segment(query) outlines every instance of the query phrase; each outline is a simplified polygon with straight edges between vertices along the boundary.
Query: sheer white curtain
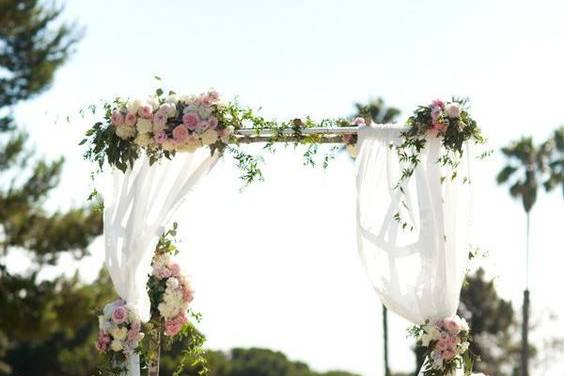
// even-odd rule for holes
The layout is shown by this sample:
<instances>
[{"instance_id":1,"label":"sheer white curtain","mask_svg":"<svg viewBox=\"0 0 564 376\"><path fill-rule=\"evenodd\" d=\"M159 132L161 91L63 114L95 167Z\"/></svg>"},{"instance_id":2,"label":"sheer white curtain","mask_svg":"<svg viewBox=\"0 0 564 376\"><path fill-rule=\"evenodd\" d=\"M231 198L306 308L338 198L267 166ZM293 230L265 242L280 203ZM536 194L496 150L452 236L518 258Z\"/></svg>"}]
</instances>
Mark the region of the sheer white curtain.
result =
<instances>
[{"instance_id":1,"label":"sheer white curtain","mask_svg":"<svg viewBox=\"0 0 564 376\"><path fill-rule=\"evenodd\" d=\"M217 161L217 155L211 156L209 150L203 148L191 153L177 153L173 160L163 159L151 166L148 159L144 154L135 162L134 167L129 169L125 173L113 168L107 177L103 193L104 205L105 262L116 290L120 297L138 310L141 320L146 321L150 318L150 302L146 290L146 285L150 271L150 265L154 250L160 236L175 210L203 176L207 174ZM139 375L138 356L130 356L129 375Z\"/></svg>"},{"instance_id":2,"label":"sheer white curtain","mask_svg":"<svg viewBox=\"0 0 564 376\"><path fill-rule=\"evenodd\" d=\"M458 177L454 180L449 179L452 172L436 163L441 147L440 139L429 137L414 174L404 186L405 196L395 186L400 179L401 167L394 145L401 143L400 129L394 126L380 126L359 128L359 153L357 159L357 217L358 247L363 264L378 295L387 308L415 324L422 324L428 319L432 321L456 315L469 252L471 195L470 184L464 181L464 177L469 177L468 149L458 169ZM396 212L407 227L403 229L401 223L394 219ZM408 229L413 224L413 230Z\"/></svg>"}]
</instances>

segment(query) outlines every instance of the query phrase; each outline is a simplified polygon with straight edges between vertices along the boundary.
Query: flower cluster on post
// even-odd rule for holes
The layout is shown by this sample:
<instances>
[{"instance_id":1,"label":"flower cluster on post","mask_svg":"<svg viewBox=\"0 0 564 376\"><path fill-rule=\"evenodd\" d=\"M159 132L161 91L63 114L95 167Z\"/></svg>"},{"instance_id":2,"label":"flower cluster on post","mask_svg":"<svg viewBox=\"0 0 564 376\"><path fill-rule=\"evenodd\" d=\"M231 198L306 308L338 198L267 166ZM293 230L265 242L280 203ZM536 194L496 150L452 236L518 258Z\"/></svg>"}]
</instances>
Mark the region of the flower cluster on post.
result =
<instances>
[{"instance_id":1,"label":"flower cluster on post","mask_svg":"<svg viewBox=\"0 0 564 376\"><path fill-rule=\"evenodd\" d=\"M141 330L141 323L135 310L122 299L119 299L106 305L103 310L102 314L98 316L99 322L99 335L96 344L96 349L100 352L104 353L111 352L114 354L126 357L137 351L140 341L144 338L144 334Z\"/></svg>"},{"instance_id":2,"label":"flower cluster on post","mask_svg":"<svg viewBox=\"0 0 564 376\"><path fill-rule=\"evenodd\" d=\"M155 255L153 262L152 277L155 281L148 284L155 287L156 291L160 298L157 307L158 311L164 322L164 334L168 336L173 336L180 332L188 322L187 312L190 304L193 299L193 291L189 281L185 275L181 274L180 269L178 264L173 262L167 253Z\"/></svg>"},{"instance_id":3,"label":"flower cluster on post","mask_svg":"<svg viewBox=\"0 0 564 376\"><path fill-rule=\"evenodd\" d=\"M472 353L469 350L470 332L469 327L466 321L458 316L443 319L433 323L427 323L423 325L416 326L410 329L410 334L415 337L418 346L422 347L427 357L427 359L423 366L423 376L438 376L454 374L454 370L459 369L464 370L465 374L471 374L473 361Z\"/></svg>"}]
</instances>

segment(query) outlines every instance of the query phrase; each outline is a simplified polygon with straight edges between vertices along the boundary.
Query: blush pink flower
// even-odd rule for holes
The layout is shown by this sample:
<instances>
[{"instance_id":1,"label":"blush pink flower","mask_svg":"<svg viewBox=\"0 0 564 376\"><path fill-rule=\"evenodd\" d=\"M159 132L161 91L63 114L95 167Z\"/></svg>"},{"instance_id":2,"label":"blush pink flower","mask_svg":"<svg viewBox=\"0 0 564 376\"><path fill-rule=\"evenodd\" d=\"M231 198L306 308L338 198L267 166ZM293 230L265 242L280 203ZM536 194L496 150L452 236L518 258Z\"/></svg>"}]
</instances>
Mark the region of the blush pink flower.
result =
<instances>
[{"instance_id":1,"label":"blush pink flower","mask_svg":"<svg viewBox=\"0 0 564 376\"><path fill-rule=\"evenodd\" d=\"M441 354L443 359L447 361L448 361L452 359L456 356L456 353L450 349L448 349L444 351L443 350Z\"/></svg>"},{"instance_id":2,"label":"blush pink flower","mask_svg":"<svg viewBox=\"0 0 564 376\"><path fill-rule=\"evenodd\" d=\"M172 132L172 133L174 140L180 143L184 142L188 137L189 135L189 131L186 125L181 124L176 127Z\"/></svg>"},{"instance_id":3,"label":"blush pink flower","mask_svg":"<svg viewBox=\"0 0 564 376\"><path fill-rule=\"evenodd\" d=\"M125 120L124 116L121 112L117 111L114 111L111 116L111 121L114 126L120 126L124 124L124 120Z\"/></svg>"},{"instance_id":4,"label":"blush pink flower","mask_svg":"<svg viewBox=\"0 0 564 376\"><path fill-rule=\"evenodd\" d=\"M172 276L176 277L180 275L180 268L178 264L177 263L173 263L169 265L169 269L171 273L171 277Z\"/></svg>"},{"instance_id":5,"label":"blush pink flower","mask_svg":"<svg viewBox=\"0 0 564 376\"><path fill-rule=\"evenodd\" d=\"M203 132L210 128L210 124L209 121L205 120L198 122L197 129L201 132Z\"/></svg>"},{"instance_id":6,"label":"blush pink flower","mask_svg":"<svg viewBox=\"0 0 564 376\"><path fill-rule=\"evenodd\" d=\"M158 111L153 117L152 121L155 126L163 130L166 125L168 116L167 115L167 114L162 111Z\"/></svg>"},{"instance_id":7,"label":"blush pink flower","mask_svg":"<svg viewBox=\"0 0 564 376\"><path fill-rule=\"evenodd\" d=\"M433 99L431 106L434 108L440 108L441 110L444 109L445 105L443 101L439 99L435 99L434 101Z\"/></svg>"},{"instance_id":8,"label":"blush pink flower","mask_svg":"<svg viewBox=\"0 0 564 376\"><path fill-rule=\"evenodd\" d=\"M362 126L366 124L365 119L361 117L357 117L353 120L352 124L358 126Z\"/></svg>"},{"instance_id":9,"label":"blush pink flower","mask_svg":"<svg viewBox=\"0 0 564 376\"><path fill-rule=\"evenodd\" d=\"M106 352L111 341L111 340L107 333L101 332L100 332L96 342L96 347L97 351L102 352Z\"/></svg>"},{"instance_id":10,"label":"blush pink flower","mask_svg":"<svg viewBox=\"0 0 564 376\"><path fill-rule=\"evenodd\" d=\"M442 339L439 339L436 345L436 348L441 351L445 351L446 350L450 347L449 345L448 338L446 339L440 338Z\"/></svg>"},{"instance_id":11,"label":"blush pink flower","mask_svg":"<svg viewBox=\"0 0 564 376\"><path fill-rule=\"evenodd\" d=\"M141 117L148 119L152 118L153 114L153 109L151 105L147 104L144 104L140 106L138 112Z\"/></svg>"},{"instance_id":12,"label":"blush pink flower","mask_svg":"<svg viewBox=\"0 0 564 376\"><path fill-rule=\"evenodd\" d=\"M139 323L134 323L128 332L128 341L132 342L133 343L139 342L143 337L143 333L141 333L141 328Z\"/></svg>"},{"instance_id":13,"label":"blush pink flower","mask_svg":"<svg viewBox=\"0 0 564 376\"><path fill-rule=\"evenodd\" d=\"M215 89L210 89L207 94L208 100L212 103L217 103L220 99L219 91L218 93Z\"/></svg>"},{"instance_id":14,"label":"blush pink flower","mask_svg":"<svg viewBox=\"0 0 564 376\"><path fill-rule=\"evenodd\" d=\"M429 130L433 135L437 136L446 132L447 127L444 123L438 122L437 123L433 123L430 129Z\"/></svg>"},{"instance_id":15,"label":"blush pink flower","mask_svg":"<svg viewBox=\"0 0 564 376\"><path fill-rule=\"evenodd\" d=\"M119 306L115 307L112 313L112 321L117 324L123 323L127 318L127 311L125 307L123 306Z\"/></svg>"},{"instance_id":16,"label":"blush pink flower","mask_svg":"<svg viewBox=\"0 0 564 376\"><path fill-rule=\"evenodd\" d=\"M348 134L346 134L342 136L343 142L347 144L348 144L352 143L352 139L353 139L352 135Z\"/></svg>"},{"instance_id":17,"label":"blush pink flower","mask_svg":"<svg viewBox=\"0 0 564 376\"><path fill-rule=\"evenodd\" d=\"M183 284L182 286L183 298L184 302L188 303L192 302L193 298L193 291L189 285L187 284Z\"/></svg>"},{"instance_id":18,"label":"blush pink flower","mask_svg":"<svg viewBox=\"0 0 564 376\"><path fill-rule=\"evenodd\" d=\"M445 319L444 322L444 326L447 331L452 334L456 334L459 332L460 328L458 324L455 320L451 319Z\"/></svg>"},{"instance_id":19,"label":"blush pink flower","mask_svg":"<svg viewBox=\"0 0 564 376\"><path fill-rule=\"evenodd\" d=\"M173 336L175 335L181 330L185 323L187 323L187 319L184 313L181 313L172 319L165 322L165 330L164 334L168 336Z\"/></svg>"},{"instance_id":20,"label":"blush pink flower","mask_svg":"<svg viewBox=\"0 0 564 376\"><path fill-rule=\"evenodd\" d=\"M124 124L128 126L133 126L135 125L137 121L137 117L135 113L129 112L128 112L125 117Z\"/></svg>"},{"instance_id":21,"label":"blush pink flower","mask_svg":"<svg viewBox=\"0 0 564 376\"><path fill-rule=\"evenodd\" d=\"M157 144L161 144L168 139L168 138L167 134L163 131L159 132L154 135L154 139Z\"/></svg>"},{"instance_id":22,"label":"blush pink flower","mask_svg":"<svg viewBox=\"0 0 564 376\"><path fill-rule=\"evenodd\" d=\"M218 125L218 119L216 117L212 116L208 119L209 124L209 128L214 130L217 129Z\"/></svg>"},{"instance_id":23,"label":"blush pink flower","mask_svg":"<svg viewBox=\"0 0 564 376\"><path fill-rule=\"evenodd\" d=\"M182 118L183 124L184 124L191 130L195 130L200 120L200 119L197 113L193 112L189 112L189 113L184 114Z\"/></svg>"}]
</instances>

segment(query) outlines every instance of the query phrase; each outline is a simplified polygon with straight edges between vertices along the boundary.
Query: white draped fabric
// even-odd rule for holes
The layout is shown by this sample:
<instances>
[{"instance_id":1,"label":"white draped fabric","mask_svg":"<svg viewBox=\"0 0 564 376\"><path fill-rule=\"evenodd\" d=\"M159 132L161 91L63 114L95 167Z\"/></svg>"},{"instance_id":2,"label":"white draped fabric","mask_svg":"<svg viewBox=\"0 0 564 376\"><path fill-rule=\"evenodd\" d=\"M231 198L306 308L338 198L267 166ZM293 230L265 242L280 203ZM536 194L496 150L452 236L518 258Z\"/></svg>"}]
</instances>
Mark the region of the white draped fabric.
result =
<instances>
[{"instance_id":1,"label":"white draped fabric","mask_svg":"<svg viewBox=\"0 0 564 376\"><path fill-rule=\"evenodd\" d=\"M440 139L429 137L419 163L412 176L404 186L405 196L395 187L400 178L402 168L396 151L391 145L401 144L400 129L393 126L361 127L358 134L359 152L357 159L357 218L358 246L361 258L381 302L391 311L416 324L423 324L427 319L432 321L452 316L456 314L470 247L469 241L471 200L470 185L462 179L469 176L469 161L467 148L458 170L458 178L450 180L450 171L436 163L441 151ZM408 222L406 229L393 217L399 211L401 222ZM413 230L408 229L413 224Z\"/></svg>"},{"instance_id":2,"label":"white draped fabric","mask_svg":"<svg viewBox=\"0 0 564 376\"><path fill-rule=\"evenodd\" d=\"M124 173L114 168L109 174L103 194L104 202L105 262L116 290L120 297L138 310L141 320L147 322L150 318L150 303L146 288L153 253L160 236L178 206L199 181L201 177L207 174L217 161L217 155L211 156L209 150L201 148L193 153L177 153L172 160L162 159L151 166L148 157L143 155ZM129 376L139 376L138 356L130 356Z\"/></svg>"}]
</instances>

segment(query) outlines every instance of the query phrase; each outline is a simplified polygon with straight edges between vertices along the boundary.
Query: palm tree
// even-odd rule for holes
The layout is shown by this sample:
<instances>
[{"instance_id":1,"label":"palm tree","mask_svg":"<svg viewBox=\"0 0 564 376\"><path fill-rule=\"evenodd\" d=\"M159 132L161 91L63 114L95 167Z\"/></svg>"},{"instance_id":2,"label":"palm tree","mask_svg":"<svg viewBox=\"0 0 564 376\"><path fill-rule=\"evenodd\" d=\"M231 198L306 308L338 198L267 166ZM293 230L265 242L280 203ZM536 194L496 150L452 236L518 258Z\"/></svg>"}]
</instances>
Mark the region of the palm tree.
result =
<instances>
[{"instance_id":1,"label":"palm tree","mask_svg":"<svg viewBox=\"0 0 564 376\"><path fill-rule=\"evenodd\" d=\"M400 114L400 110L394 107L387 106L382 98L378 98L374 100L370 100L367 104L355 103L355 112L354 117L361 117L365 118L367 123L373 122L379 124L391 123L397 120ZM388 319L387 308L382 304L383 332L384 356L385 376L391 376L389 365L388 331Z\"/></svg>"},{"instance_id":2,"label":"palm tree","mask_svg":"<svg viewBox=\"0 0 564 376\"><path fill-rule=\"evenodd\" d=\"M526 214L526 256L525 263L526 267L525 284L523 295L523 312L521 358L521 375L528 376L528 349L528 330L530 294L529 289L529 244L530 212L536 201L538 188L541 183L547 192L560 185L564 186L564 176L563 172L564 160L563 154L564 146L564 126L555 131L553 136L536 148L531 137L524 137L508 146L501 149L506 158L508 163L497 175L497 184L510 184L509 191L511 196L521 200Z\"/></svg>"}]
</instances>

